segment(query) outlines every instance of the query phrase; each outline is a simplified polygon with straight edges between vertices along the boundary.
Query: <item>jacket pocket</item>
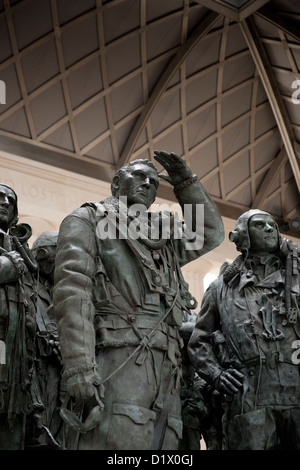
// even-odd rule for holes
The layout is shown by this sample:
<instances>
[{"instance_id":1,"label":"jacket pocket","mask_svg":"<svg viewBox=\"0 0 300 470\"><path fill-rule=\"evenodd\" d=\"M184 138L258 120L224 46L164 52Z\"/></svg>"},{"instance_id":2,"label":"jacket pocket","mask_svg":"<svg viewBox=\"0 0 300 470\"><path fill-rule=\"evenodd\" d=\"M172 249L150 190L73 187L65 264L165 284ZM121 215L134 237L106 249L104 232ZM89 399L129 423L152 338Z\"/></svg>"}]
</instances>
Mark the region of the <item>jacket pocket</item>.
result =
<instances>
[{"instance_id":1,"label":"jacket pocket","mask_svg":"<svg viewBox=\"0 0 300 470\"><path fill-rule=\"evenodd\" d=\"M107 449L110 450L145 450L150 449L153 438L154 428L154 421L156 418L156 413L153 411L138 405L127 403L114 403L108 438Z\"/></svg>"},{"instance_id":2,"label":"jacket pocket","mask_svg":"<svg viewBox=\"0 0 300 470\"><path fill-rule=\"evenodd\" d=\"M167 424L161 450L174 450L178 449L179 442L182 438L182 433L183 425L181 417L176 416L171 414L169 414L167 418Z\"/></svg>"}]
</instances>

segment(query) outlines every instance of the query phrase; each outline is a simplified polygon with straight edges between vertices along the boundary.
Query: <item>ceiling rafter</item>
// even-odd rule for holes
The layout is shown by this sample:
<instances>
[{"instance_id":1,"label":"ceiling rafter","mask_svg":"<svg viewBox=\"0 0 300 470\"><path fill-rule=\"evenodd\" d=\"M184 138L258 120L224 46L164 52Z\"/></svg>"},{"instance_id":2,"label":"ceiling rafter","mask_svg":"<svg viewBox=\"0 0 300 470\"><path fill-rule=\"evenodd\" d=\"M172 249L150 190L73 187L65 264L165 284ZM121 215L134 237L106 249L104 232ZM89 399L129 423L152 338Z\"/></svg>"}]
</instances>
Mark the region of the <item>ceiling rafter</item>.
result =
<instances>
[{"instance_id":1,"label":"ceiling rafter","mask_svg":"<svg viewBox=\"0 0 300 470\"><path fill-rule=\"evenodd\" d=\"M218 132L214 130L214 132L195 145L189 148L190 157L200 151L204 147L218 138ZM223 161L223 166L224 168L248 150L255 146L255 142L247 144ZM224 126L221 131L222 134L233 128L238 124L244 121L251 116L251 110L242 114ZM161 140L161 139L177 129L182 125L182 118L157 134L154 139L154 142ZM217 99L215 96L213 99L205 103L199 108L197 108L187 116L187 120L193 115L194 118L196 116L202 111L211 107L211 105L217 103ZM256 139L256 144L261 142L273 135L277 128L272 128ZM149 147L147 142L144 145L135 150L132 156L134 158L146 151ZM257 106L256 111L264 109L268 104L266 101ZM220 167L216 167L218 172Z\"/></svg>"},{"instance_id":2,"label":"ceiling rafter","mask_svg":"<svg viewBox=\"0 0 300 470\"><path fill-rule=\"evenodd\" d=\"M187 120L195 117L206 109L217 102L217 98L215 97L210 100L202 104L185 116ZM223 97L227 97L239 90L258 80L258 78L252 77L247 79L239 84L223 92ZM186 78L185 81L186 86L199 77L213 70L217 70L219 66L219 62L207 68ZM127 115L114 125L116 129L122 127L127 122L132 119L144 109L140 107ZM151 126L151 122L147 121L147 139L148 143L143 146L143 150L148 146L150 157L153 153L153 136L149 126ZM92 141L86 146L81 149L81 153L83 154L90 150L107 136L107 130L103 134ZM98 100L102 92L101 92L74 110L75 115L79 114L84 109L94 101ZM181 82L172 86L167 89L164 94L165 97L173 93L177 90L181 90L183 83ZM161 137L172 130L173 126L171 126L167 130L160 133L155 137L156 141L158 136ZM238 53L231 57L231 62L234 56L237 59L245 56L245 51L241 53ZM55 123L52 127L47 130L47 135L53 132L59 123ZM190 150L189 148L183 146L185 155L189 154ZM138 152L140 153L141 147L133 152L132 157ZM184 121L184 116L180 121L183 125L187 125ZM267 102L260 104L259 109L265 106Z\"/></svg>"},{"instance_id":3,"label":"ceiling rafter","mask_svg":"<svg viewBox=\"0 0 300 470\"><path fill-rule=\"evenodd\" d=\"M100 56L101 70L102 79L104 91L109 88L109 82L107 66L106 57L106 49L104 35L103 15L102 4L102 0L96 0L96 2L98 13L97 18L98 32L98 36L99 48L101 52ZM111 143L114 162L116 163L118 159L118 148L116 134L115 126L114 124L112 107L110 94L105 94L104 97L105 104L107 117L108 128L110 131L110 141Z\"/></svg>"},{"instance_id":4,"label":"ceiling rafter","mask_svg":"<svg viewBox=\"0 0 300 470\"><path fill-rule=\"evenodd\" d=\"M25 93L23 98L0 115L0 122L6 119L11 115L16 112L27 104L27 100L31 101L61 80L61 74L52 78L30 93ZM73 111L77 114L82 111L95 102L110 93L111 90L119 86L124 82L128 81L141 72L139 68L128 75L119 79L114 83L105 88L85 102L81 104L79 108ZM52 31L23 49L22 51L16 50L13 56L0 64L0 70L22 58L28 53L51 39L55 39L56 31ZM101 55L102 48L89 54L64 70L64 73L66 77L76 70L90 61ZM67 29L88 18L95 15L95 11L90 11L80 16L75 18L60 26L60 36ZM43 140L67 121L64 117L60 121L55 123L44 131L37 137ZM130 34L138 35L140 30L136 30L117 39L106 45L107 52L111 47L115 47L123 41L127 40ZM166 59L178 50L178 46L151 60L147 65L154 65L155 63ZM97 11L110 7L111 3L98 7ZM166 18L157 20L156 24L162 21L166 21ZM20 3L11 7L12 11ZM175 12L174 14L178 15L180 12ZM147 28L152 27L148 25Z\"/></svg>"},{"instance_id":5,"label":"ceiling rafter","mask_svg":"<svg viewBox=\"0 0 300 470\"><path fill-rule=\"evenodd\" d=\"M124 84L140 74L140 67L125 76L119 79L107 88L102 90L86 100L75 108L73 110L74 115L77 115L118 87ZM48 89L61 80L61 76L57 75L46 82L38 88L27 95L30 102L31 101ZM6 119L24 106L24 100L22 99L13 105L0 115L0 122ZM63 117L44 131L43 130L41 139L45 138L66 122L66 117ZM152 60L147 64L152 66L172 55L172 51L168 51L168 53ZM86 58L84 58L73 66L72 66L65 71L66 78L70 73L79 67L79 63L86 64ZM93 53L91 59L100 54L97 54Z\"/></svg>"},{"instance_id":6,"label":"ceiling rafter","mask_svg":"<svg viewBox=\"0 0 300 470\"><path fill-rule=\"evenodd\" d=\"M247 185L251 184L251 176L247 178L237 186L228 193L226 198L222 200L225 202L230 202L229 195L230 197L238 193L241 189ZM206 184L212 177L217 175L219 170L218 171L218 167L216 167L201 178L201 183ZM272 166L272 162L268 162L256 172L256 177L257 177L265 173Z\"/></svg>"},{"instance_id":7,"label":"ceiling rafter","mask_svg":"<svg viewBox=\"0 0 300 470\"><path fill-rule=\"evenodd\" d=\"M94 159L87 161L86 157L84 157L68 150L56 147L54 149L53 145L43 142L36 141L32 144L32 139L18 135L13 135L5 130L0 130L0 149L23 157L71 171L91 177L96 178L101 178L101 181L110 182L114 173L114 166L110 163Z\"/></svg>"},{"instance_id":8,"label":"ceiling rafter","mask_svg":"<svg viewBox=\"0 0 300 470\"><path fill-rule=\"evenodd\" d=\"M298 214L299 214L300 207L300 203L298 203L294 208L286 212L285 216L285 220L287 220L287 221L293 218Z\"/></svg>"},{"instance_id":9,"label":"ceiling rafter","mask_svg":"<svg viewBox=\"0 0 300 470\"><path fill-rule=\"evenodd\" d=\"M20 59L19 52L15 30L13 21L12 16L12 12L9 0L4 0L3 5L4 3L6 13L8 29L12 48L13 53L16 57L15 64L17 76L21 93L22 99L26 113L27 120L32 139L36 139L37 135L35 126L34 121L30 107L26 89L25 81Z\"/></svg>"},{"instance_id":10,"label":"ceiling rafter","mask_svg":"<svg viewBox=\"0 0 300 470\"><path fill-rule=\"evenodd\" d=\"M250 144L254 144L256 135L256 127L257 105L258 84L258 80L253 80L251 98L251 104L250 127ZM251 186L251 194L252 202L255 197L256 189L256 185L255 162L255 154L254 145L251 145L249 153L250 153L250 164ZM255 76L258 77L258 73L255 69Z\"/></svg>"},{"instance_id":11,"label":"ceiling rafter","mask_svg":"<svg viewBox=\"0 0 300 470\"><path fill-rule=\"evenodd\" d=\"M247 151L251 151L252 147L253 149L257 143L260 144L274 135L277 131L277 127L275 127L270 130L264 133L253 142L246 145L233 154L224 161L224 168L231 164ZM209 136L193 147L189 151L190 155L198 154L201 150L211 142L215 141L217 135L215 131L214 133ZM175 130L181 123L176 122L170 128L166 129L160 133L155 137L154 141L158 141L163 137L169 132ZM219 167L217 166L206 174L201 177L201 181L205 183L213 176L219 173ZM148 147L148 143L146 143L135 151L132 158L137 158L146 151ZM268 163L265 165L256 172L256 176L265 171L270 167L272 163ZM234 120L228 125L227 129L234 126ZM264 103L259 106L261 110L266 104ZM238 118L239 120L246 117L244 114L243 116Z\"/></svg>"},{"instance_id":12,"label":"ceiling rafter","mask_svg":"<svg viewBox=\"0 0 300 470\"><path fill-rule=\"evenodd\" d=\"M129 161L132 153L139 137L154 108L167 86L169 82L184 60L201 38L204 37L214 24L218 21L220 16L214 12L210 12L201 22L184 44L179 49L177 53L168 65L158 81L149 99L128 138L119 160L117 168L119 168Z\"/></svg>"},{"instance_id":13,"label":"ceiling rafter","mask_svg":"<svg viewBox=\"0 0 300 470\"><path fill-rule=\"evenodd\" d=\"M74 113L72 119L69 114L67 114L61 118L49 127L40 133L37 137L37 141L42 141L44 140L53 133L59 129L64 125L70 122L70 117L73 121L74 119ZM80 154L79 144L78 142L77 147L77 151L76 153ZM74 151L76 147L74 144ZM74 128L73 131L74 133Z\"/></svg>"},{"instance_id":14,"label":"ceiling rafter","mask_svg":"<svg viewBox=\"0 0 300 470\"><path fill-rule=\"evenodd\" d=\"M189 0L154 2L143 0L97 0L80 5L80 11L73 7L72 0L56 3L56 16L41 17L36 29L27 35L26 20L32 27L33 0L11 1L10 13L14 28L17 45L11 56L8 34L5 59L0 66L5 81L14 73L13 99L0 109L0 148L10 148L18 154L73 171L73 166L82 173L109 182L119 158L122 139L136 138L128 158L153 158L153 150L159 145L167 149L177 147L211 193L223 215L231 218L255 205L281 215L283 221L300 214L294 173L282 134L286 131L295 155L299 159L300 124L297 108L292 106L292 90L289 96L289 83L299 78L299 15L293 13L294 0L206 0L193 2ZM236 21L222 11L219 18L202 37L197 47L191 47L181 61L175 62L192 33L191 26L197 24L217 3L234 7L238 14ZM61 111L55 121L46 120L36 139L31 138L25 122L27 109L31 108L36 129L41 129L38 119L43 119L42 106L50 105L51 90L62 87L63 95L56 98ZM123 86L130 87L130 80L139 84L134 97L128 97L122 113L115 112L115 98ZM77 100L76 88L95 64L106 79L92 80ZM259 60L270 67L265 69L266 81L255 61L253 52L241 34L245 35L242 24L249 28ZM271 73L277 85L274 94L282 128L278 125L269 95L264 92ZM93 22L93 36L86 35L86 40L93 39L92 47L84 46L77 34L90 26L85 22ZM118 56L119 51L131 53L132 41L136 47L128 67ZM72 120L78 141L77 149L71 152L72 132L67 134ZM158 80L161 70L167 70L168 64L176 67L165 78L165 84ZM25 85L31 84L20 93L20 74L14 74L19 62ZM169 187L162 182L158 196L173 194ZM49 63L42 64L39 58L51 49ZM61 38L60 69L58 62L57 33ZM90 133L86 126L89 116L96 121ZM158 94L151 107L150 87ZM8 15L3 5L0 20L7 21ZM70 41L78 42L78 54L74 54ZM138 128L140 116L145 116L145 124ZM153 46L149 52L146 47L155 35ZM96 107L101 115L101 126L97 122ZM64 111L64 106L71 99L73 105ZM132 9L128 18L124 13L127 6ZM163 114L154 111L161 103ZM252 34L252 22L259 41ZM116 26L123 21L120 30ZM105 148L105 154L99 148Z\"/></svg>"},{"instance_id":15,"label":"ceiling rafter","mask_svg":"<svg viewBox=\"0 0 300 470\"><path fill-rule=\"evenodd\" d=\"M181 66L179 71L181 79L180 80L180 103L182 123L181 125L182 139L183 154L186 161L189 166L190 164L190 160L188 139L187 116L187 99L186 95L187 77L187 71L185 62L183 62ZM184 44L187 39L188 35L188 14L189 4L188 0L184 0L184 12L182 17L181 34L181 44Z\"/></svg>"},{"instance_id":16,"label":"ceiling rafter","mask_svg":"<svg viewBox=\"0 0 300 470\"><path fill-rule=\"evenodd\" d=\"M205 68L200 70L185 78L186 85L190 85L193 81L197 80L205 75L210 73L214 71L218 71L219 67L224 67L225 63L224 61L220 62L218 61L213 64ZM253 81L253 77L251 77L230 88L223 90L223 97L234 92L242 87L249 85L249 80ZM231 56L226 60L226 64L229 64L239 59L250 55L249 51L243 51L235 54ZM176 83L164 91L164 97L165 97L171 94L176 90L181 88L181 83Z\"/></svg>"},{"instance_id":17,"label":"ceiling rafter","mask_svg":"<svg viewBox=\"0 0 300 470\"><path fill-rule=\"evenodd\" d=\"M270 192L273 183L275 179L278 175L285 164L288 160L287 151L283 146L279 153L273 162L271 167L262 182L257 192L252 204L252 208L257 208L262 206L267 197Z\"/></svg>"},{"instance_id":18,"label":"ceiling rafter","mask_svg":"<svg viewBox=\"0 0 300 470\"><path fill-rule=\"evenodd\" d=\"M52 30L40 38L14 53L14 55L4 60L0 65L0 71L13 63L18 59L22 58L29 53L51 40L55 40L56 31ZM108 4L106 4L101 8L88 12L79 17L75 18L60 26L60 32L62 36L67 31L83 21L95 16L99 10L101 10ZM141 32L141 28L136 28L136 29L114 39L110 42L106 44L106 52L114 48L119 47L122 43L126 42L129 38L139 36ZM72 71L79 67L86 62L93 59L101 54L103 50L99 49L97 51L93 51L83 58L68 67L66 71ZM154 27L161 22L166 22L173 15L171 14L167 17L156 21L155 23L146 25L142 30L145 32ZM176 17L178 17L180 12L176 12ZM10 12L9 16L12 17L12 13ZM167 54L173 51L167 51L166 54ZM6 11L5 18L8 16ZM174 49L178 49L178 45Z\"/></svg>"},{"instance_id":19,"label":"ceiling rafter","mask_svg":"<svg viewBox=\"0 0 300 470\"><path fill-rule=\"evenodd\" d=\"M278 15L270 5L266 5L261 8L255 12L255 16L256 15L262 18L275 26L289 35L293 37L298 41L300 40L300 34L299 25L295 22L286 20L283 15Z\"/></svg>"},{"instance_id":20,"label":"ceiling rafter","mask_svg":"<svg viewBox=\"0 0 300 470\"><path fill-rule=\"evenodd\" d=\"M213 197L214 201L223 217L226 217L232 219L236 219L243 213L249 210L249 206L239 203L238 203L231 201L225 201L218 197Z\"/></svg>"},{"instance_id":21,"label":"ceiling rafter","mask_svg":"<svg viewBox=\"0 0 300 470\"><path fill-rule=\"evenodd\" d=\"M231 164L246 152L250 150L254 145L255 147L255 143L249 143L243 147L237 152L235 153L227 159L225 160L224 164L224 168L229 165ZM276 131L276 129L273 129L268 132L264 134L258 139L257 138L256 142L260 143L272 136ZM215 168L202 177L200 181L205 182L209 179L220 170L218 169L220 168L216 167ZM194 152L198 152L205 144L206 146L209 139L210 141L215 139L215 136L211 136L207 141L202 142L195 147L193 149ZM265 170L265 168L269 166L269 164L268 164L261 169ZM256 174L261 171L259 169L256 173Z\"/></svg>"},{"instance_id":22,"label":"ceiling rafter","mask_svg":"<svg viewBox=\"0 0 300 470\"><path fill-rule=\"evenodd\" d=\"M250 185L251 185L252 179L252 175L251 175L247 177L242 181L240 183L239 181L238 185L228 192L225 198L222 197L223 200L230 200L237 194L238 194L244 189Z\"/></svg>"},{"instance_id":23,"label":"ceiling rafter","mask_svg":"<svg viewBox=\"0 0 300 470\"><path fill-rule=\"evenodd\" d=\"M274 162L270 162L265 165L255 172L255 174L251 174L250 176L240 183L228 193L225 199L230 200L233 196L237 194L244 188L252 184L252 180L262 175L267 171L267 175L263 179L263 184L260 185L260 189L258 192L256 197L251 206L253 209L261 207L269 198L273 197L274 193L270 193L271 187L274 182L275 178L279 175L285 163L288 159L285 151L286 158L280 156L275 165ZM283 191L285 182L283 183L279 190L282 196ZM250 150L253 148L250 146Z\"/></svg>"},{"instance_id":24,"label":"ceiling rafter","mask_svg":"<svg viewBox=\"0 0 300 470\"><path fill-rule=\"evenodd\" d=\"M268 202L278 196L279 196L281 199L285 191L282 190L286 188L291 184L292 180L292 178L286 181L282 178L282 172L281 170L278 174L279 179L279 183L277 188L272 192L266 196L266 202Z\"/></svg>"},{"instance_id":25,"label":"ceiling rafter","mask_svg":"<svg viewBox=\"0 0 300 470\"><path fill-rule=\"evenodd\" d=\"M10 65L11 65L17 61L15 60L21 59L27 54L31 52L52 39L53 41L55 38L55 31L51 31L51 32L45 35L21 50L18 50L18 52L13 54L13 55L1 62L0 67L0 72L4 69ZM5 18L7 18L7 13L5 13Z\"/></svg>"},{"instance_id":26,"label":"ceiling rafter","mask_svg":"<svg viewBox=\"0 0 300 470\"><path fill-rule=\"evenodd\" d=\"M142 81L143 103L145 105L149 97L149 82L148 75L147 52L147 28L146 30L147 22L147 0L140 0L140 24L142 28L140 40L141 46L141 65ZM146 140L148 143L149 152L149 156L150 160L153 160L154 151L152 126L150 121L147 121L145 128Z\"/></svg>"},{"instance_id":27,"label":"ceiling rafter","mask_svg":"<svg viewBox=\"0 0 300 470\"><path fill-rule=\"evenodd\" d=\"M186 90L186 81L187 83L186 74L186 65L183 63L180 69L181 78L180 97L181 119L181 124L183 155L187 163L190 164L189 143L188 134L187 121Z\"/></svg>"},{"instance_id":28,"label":"ceiling rafter","mask_svg":"<svg viewBox=\"0 0 300 470\"><path fill-rule=\"evenodd\" d=\"M106 51L119 46L130 38L138 36L142 32L146 32L155 27L167 21L171 18L181 17L182 13L179 9L179 11L172 12L166 16L157 19L153 22L144 25L142 30L137 28L118 37L106 44ZM13 63L18 59L22 58L27 54L31 52L47 42L55 39L56 32L54 29L27 45L20 50L14 51L14 55L6 59L0 64L0 71ZM72 19L65 23L60 25L60 31L62 35L75 26L97 15L99 10L104 11L112 7L118 1L116 0L114 2L110 2L88 11ZM100 55L102 51L100 50L94 51L70 66L66 69L71 71L75 69L86 61ZM19 6L23 6L24 2L23 1L14 5L10 5L9 16L12 17L15 10ZM189 6L190 11L196 8L200 8L200 5ZM2 13L4 19L8 17L7 10ZM121 3L127 0L121 0L120 3ZM29 4L32 0L28 0Z\"/></svg>"},{"instance_id":29,"label":"ceiling rafter","mask_svg":"<svg viewBox=\"0 0 300 470\"><path fill-rule=\"evenodd\" d=\"M266 93L269 99L270 104L282 138L293 172L299 192L300 192L300 172L296 154L294 148L294 144L295 138L291 124L276 81L269 61L261 40L259 36L253 19L249 18L241 22L241 27L257 68Z\"/></svg>"},{"instance_id":30,"label":"ceiling rafter","mask_svg":"<svg viewBox=\"0 0 300 470\"><path fill-rule=\"evenodd\" d=\"M282 40L280 38L276 38L262 37L262 42L265 44L276 45L280 45L282 44ZM300 50L300 44L297 44L287 39L287 33L285 33L281 30L277 28L278 32L285 35L287 44L290 49Z\"/></svg>"},{"instance_id":31,"label":"ceiling rafter","mask_svg":"<svg viewBox=\"0 0 300 470\"><path fill-rule=\"evenodd\" d=\"M80 153L80 148L77 131L75 123L69 90L65 72L66 68L65 63L61 38L61 34L59 22L57 4L57 0L51 0L51 8L53 25L56 32L55 39L58 61L62 86L63 90L66 109L71 132L74 149L76 153ZM40 140L40 137L37 139Z\"/></svg>"},{"instance_id":32,"label":"ceiling rafter","mask_svg":"<svg viewBox=\"0 0 300 470\"><path fill-rule=\"evenodd\" d=\"M5 60L0 65L0 71L22 59L27 54L52 39L55 40L57 30L53 30L42 37L20 50L16 46L12 56ZM63 25L59 25L60 37L69 29L89 18L94 16L101 10L111 7L113 2L100 6L96 9L91 10L77 17L72 19ZM65 75L68 76L82 66L100 56L104 49L99 48L76 62L64 70ZM106 52L112 48L119 47L121 43L126 41L132 36L138 36L142 31L138 28L129 32L105 45ZM56 83L62 78L59 75L50 79L31 93L26 94L30 99L34 98L45 91ZM111 89L121 85L122 81L129 81L132 77L130 73L124 77L122 77L113 83L109 84L109 87L99 93L99 98L109 93ZM1 114L0 120L6 119L10 115L24 106L26 99L20 101ZM148 62L148 66L167 59L170 56L177 52L179 45ZM158 20L154 23L144 27L144 31L148 30L161 22L165 22L171 17L180 15L180 10ZM9 6L8 13L5 11L5 18L12 22L13 11L18 5L22 5L22 3L10 6L9 0L5 0ZM132 73L138 75L140 72L140 67ZM117 0L113 3L119 3Z\"/></svg>"},{"instance_id":33,"label":"ceiling rafter","mask_svg":"<svg viewBox=\"0 0 300 470\"><path fill-rule=\"evenodd\" d=\"M228 38L229 22L228 18L224 18L224 23L223 30L221 36L219 55L219 63L217 81L217 87L216 96L217 94L216 110L217 118L216 116L217 138L217 155L219 170L220 192L223 199L227 198L226 197L225 182L223 168L223 151L222 132L221 134L222 126L222 108L223 86L224 70L226 53L227 39Z\"/></svg>"},{"instance_id":34,"label":"ceiling rafter","mask_svg":"<svg viewBox=\"0 0 300 470\"><path fill-rule=\"evenodd\" d=\"M195 0L200 4L217 12L231 19L236 21L240 21L244 19L250 15L270 0L249 0L245 2L242 6L239 6L237 2L232 1L214 0Z\"/></svg>"},{"instance_id":35,"label":"ceiling rafter","mask_svg":"<svg viewBox=\"0 0 300 470\"><path fill-rule=\"evenodd\" d=\"M296 62L291 50L291 48L286 38L286 34L280 30L278 30L281 42L286 54L291 67L292 72L296 75L295 76L298 74L298 70Z\"/></svg>"}]
</instances>

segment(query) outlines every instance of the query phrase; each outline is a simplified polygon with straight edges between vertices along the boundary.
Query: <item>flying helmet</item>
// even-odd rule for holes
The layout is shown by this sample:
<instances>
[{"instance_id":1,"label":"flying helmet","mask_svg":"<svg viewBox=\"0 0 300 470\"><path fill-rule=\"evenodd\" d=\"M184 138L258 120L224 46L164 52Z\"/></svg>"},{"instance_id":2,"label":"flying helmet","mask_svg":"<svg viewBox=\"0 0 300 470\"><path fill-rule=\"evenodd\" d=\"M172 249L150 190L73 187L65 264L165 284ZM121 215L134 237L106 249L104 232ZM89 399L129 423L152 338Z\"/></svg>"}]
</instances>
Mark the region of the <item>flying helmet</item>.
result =
<instances>
[{"instance_id":1,"label":"flying helmet","mask_svg":"<svg viewBox=\"0 0 300 470\"><path fill-rule=\"evenodd\" d=\"M12 191L15 197L14 211L13 214L11 221L9 221L9 228L17 224L18 220L19 220L18 211L18 200L17 195L11 186L8 185L0 182L0 187L5 187Z\"/></svg>"},{"instance_id":2,"label":"flying helmet","mask_svg":"<svg viewBox=\"0 0 300 470\"><path fill-rule=\"evenodd\" d=\"M41 247L50 246L57 246L58 235L58 231L45 231L34 241L32 245L32 249L35 250Z\"/></svg>"},{"instance_id":3,"label":"flying helmet","mask_svg":"<svg viewBox=\"0 0 300 470\"><path fill-rule=\"evenodd\" d=\"M43 260L49 260L49 251L45 248L51 246L56 247L57 245L58 235L58 231L45 231L33 242L32 246L32 250L36 258L39 262Z\"/></svg>"},{"instance_id":4,"label":"flying helmet","mask_svg":"<svg viewBox=\"0 0 300 470\"><path fill-rule=\"evenodd\" d=\"M242 214L236 221L235 229L229 233L229 240L235 243L238 251L243 252L248 251L250 247L250 241L248 225L249 227L249 221L251 217L258 214L270 216L271 215L267 212L256 209L252 209ZM276 228L278 236L278 249L281 243L281 237L279 232L279 228L276 222Z\"/></svg>"}]
</instances>

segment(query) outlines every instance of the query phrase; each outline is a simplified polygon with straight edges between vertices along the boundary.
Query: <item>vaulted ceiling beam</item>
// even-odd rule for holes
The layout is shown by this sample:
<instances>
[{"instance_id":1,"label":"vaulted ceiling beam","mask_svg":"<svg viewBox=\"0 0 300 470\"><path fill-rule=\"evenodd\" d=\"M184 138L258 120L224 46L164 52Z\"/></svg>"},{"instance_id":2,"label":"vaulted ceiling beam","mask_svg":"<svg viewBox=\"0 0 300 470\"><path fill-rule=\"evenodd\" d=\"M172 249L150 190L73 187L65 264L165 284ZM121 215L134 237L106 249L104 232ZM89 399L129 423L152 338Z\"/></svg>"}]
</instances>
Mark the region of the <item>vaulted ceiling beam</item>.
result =
<instances>
[{"instance_id":1,"label":"vaulted ceiling beam","mask_svg":"<svg viewBox=\"0 0 300 470\"><path fill-rule=\"evenodd\" d=\"M233 0L229 1L217 0L195 0L200 4L225 16L235 21L240 21L244 19L253 13L265 4L271 0L248 0L243 1Z\"/></svg>"},{"instance_id":2,"label":"vaulted ceiling beam","mask_svg":"<svg viewBox=\"0 0 300 470\"><path fill-rule=\"evenodd\" d=\"M252 204L252 208L258 208L262 206L270 191L275 179L284 165L288 160L287 152L284 146L282 148L272 164L272 165L263 180L257 192Z\"/></svg>"},{"instance_id":3,"label":"vaulted ceiling beam","mask_svg":"<svg viewBox=\"0 0 300 470\"><path fill-rule=\"evenodd\" d=\"M287 34L293 37L298 41L300 40L300 33L299 24L290 20L292 19L287 20L283 15L279 15L274 9L267 5L265 5L254 14L260 17L272 24L276 27L280 29Z\"/></svg>"},{"instance_id":4,"label":"vaulted ceiling beam","mask_svg":"<svg viewBox=\"0 0 300 470\"><path fill-rule=\"evenodd\" d=\"M248 18L240 23L241 27L259 74L270 104L287 153L299 192L300 192L300 174L298 161L296 151L295 138L291 124L276 80L270 63L256 28L253 18Z\"/></svg>"}]
</instances>

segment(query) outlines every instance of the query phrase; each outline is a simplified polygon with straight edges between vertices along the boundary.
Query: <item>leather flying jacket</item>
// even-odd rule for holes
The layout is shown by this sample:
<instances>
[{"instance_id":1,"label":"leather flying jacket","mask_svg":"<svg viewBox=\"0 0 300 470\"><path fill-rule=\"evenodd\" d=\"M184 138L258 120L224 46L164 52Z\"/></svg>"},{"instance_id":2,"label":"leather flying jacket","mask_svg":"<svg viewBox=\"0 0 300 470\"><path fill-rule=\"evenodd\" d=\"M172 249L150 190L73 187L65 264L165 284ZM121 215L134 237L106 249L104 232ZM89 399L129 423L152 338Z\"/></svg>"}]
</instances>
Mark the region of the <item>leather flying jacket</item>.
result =
<instances>
[{"instance_id":1,"label":"leather flying jacket","mask_svg":"<svg viewBox=\"0 0 300 470\"><path fill-rule=\"evenodd\" d=\"M272 355L282 362L291 363L292 349L291 344L300 337L299 290L299 272L294 275L291 285L291 294L293 301L293 305L298 312L298 317L295 323L289 321L285 303L285 266L280 260L274 258L272 267L263 268L261 263L256 264L249 260L244 266L243 258L239 257L219 278L210 285L204 295L201 308L192 337L189 344L189 354L202 378L212 385L222 370L230 367L241 368L248 364L257 364L261 361L265 361ZM258 276L259 269L270 269L270 274ZM217 347L214 341L218 332L222 338ZM220 358L218 348L221 344L223 350ZM280 349L280 355L276 352Z\"/></svg>"},{"instance_id":2,"label":"leather flying jacket","mask_svg":"<svg viewBox=\"0 0 300 470\"><path fill-rule=\"evenodd\" d=\"M99 203L86 203L64 219L60 228L56 258L54 290L54 307L57 320L61 351L65 370L76 368L89 369L95 364L95 349L96 345L95 328L95 316L108 314L117 315L122 314L156 316L158 322L165 310L161 306L163 297L165 309L171 306L178 289L177 275L180 276L180 267L197 258L219 244L223 239L221 233L222 221L217 209L198 180L193 185L183 189L180 196L180 204L205 204L204 225L204 244L196 250L186 250L187 240L184 235L180 239L168 240L164 247L152 256L151 251L137 240L115 239L100 239L97 235L97 225L105 215L99 208ZM176 306L182 315L183 304L189 299L183 279L180 283L184 288L177 297ZM112 198L107 198L101 206L112 202ZM181 321L178 316L174 324L180 327Z\"/></svg>"}]
</instances>

